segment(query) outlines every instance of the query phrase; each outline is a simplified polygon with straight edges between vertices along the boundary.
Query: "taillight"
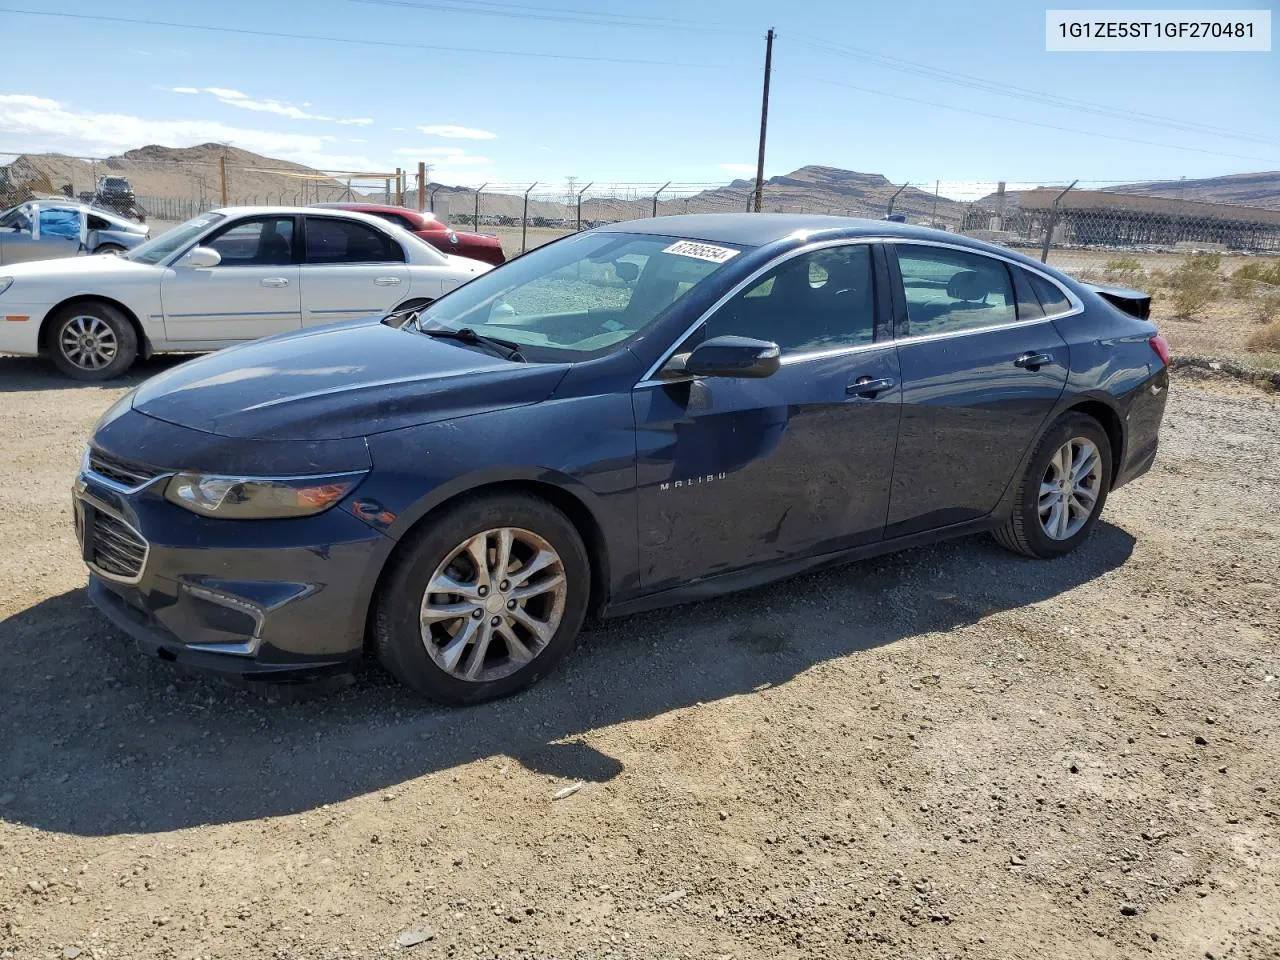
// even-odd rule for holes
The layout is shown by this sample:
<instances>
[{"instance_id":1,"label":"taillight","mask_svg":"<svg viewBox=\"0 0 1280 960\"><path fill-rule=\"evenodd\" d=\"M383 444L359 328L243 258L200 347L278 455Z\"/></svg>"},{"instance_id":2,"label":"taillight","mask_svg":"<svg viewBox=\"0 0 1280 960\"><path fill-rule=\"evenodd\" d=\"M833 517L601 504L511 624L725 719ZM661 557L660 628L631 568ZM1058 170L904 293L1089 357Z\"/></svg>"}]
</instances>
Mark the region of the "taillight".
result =
<instances>
[{"instance_id":1,"label":"taillight","mask_svg":"<svg viewBox=\"0 0 1280 960\"><path fill-rule=\"evenodd\" d=\"M1157 334L1149 338L1149 344L1159 357L1164 365L1168 366L1170 362L1170 352L1167 340L1162 336Z\"/></svg>"}]
</instances>

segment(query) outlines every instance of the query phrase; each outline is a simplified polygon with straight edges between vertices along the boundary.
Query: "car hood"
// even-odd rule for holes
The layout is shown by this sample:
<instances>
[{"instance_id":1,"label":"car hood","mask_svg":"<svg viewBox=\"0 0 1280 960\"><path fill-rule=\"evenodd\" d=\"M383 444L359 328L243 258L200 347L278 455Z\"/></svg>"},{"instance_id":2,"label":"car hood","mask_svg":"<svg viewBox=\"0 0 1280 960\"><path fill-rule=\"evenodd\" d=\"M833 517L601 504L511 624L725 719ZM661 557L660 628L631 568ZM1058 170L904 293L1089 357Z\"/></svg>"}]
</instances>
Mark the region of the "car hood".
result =
<instances>
[{"instance_id":1,"label":"car hood","mask_svg":"<svg viewBox=\"0 0 1280 960\"><path fill-rule=\"evenodd\" d=\"M86 278L121 277L129 275L156 274L157 267L136 262L115 256L85 256L34 261L0 266L0 274L15 279L14 298L21 296L16 285L20 281L28 279L35 280L73 278Z\"/></svg>"},{"instance_id":2,"label":"car hood","mask_svg":"<svg viewBox=\"0 0 1280 960\"><path fill-rule=\"evenodd\" d=\"M145 382L133 395L133 409L160 420L222 436L271 440L320 440L359 437L415 425L541 401L549 396L571 365L510 362L476 348L390 327L372 319L351 321L274 337L197 358Z\"/></svg>"}]
</instances>

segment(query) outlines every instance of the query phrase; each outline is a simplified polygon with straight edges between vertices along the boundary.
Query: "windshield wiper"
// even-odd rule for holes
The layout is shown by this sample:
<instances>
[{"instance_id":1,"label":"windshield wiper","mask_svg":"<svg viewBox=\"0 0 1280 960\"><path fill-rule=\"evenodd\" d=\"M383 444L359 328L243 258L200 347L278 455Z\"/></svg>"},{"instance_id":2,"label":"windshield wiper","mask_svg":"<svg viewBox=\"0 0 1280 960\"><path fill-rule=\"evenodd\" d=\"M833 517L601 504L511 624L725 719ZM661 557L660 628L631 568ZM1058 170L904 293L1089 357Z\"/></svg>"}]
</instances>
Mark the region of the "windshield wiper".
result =
<instances>
[{"instance_id":1,"label":"windshield wiper","mask_svg":"<svg viewBox=\"0 0 1280 960\"><path fill-rule=\"evenodd\" d=\"M526 362L518 344L512 341L479 334L469 327L457 329L441 328L434 329L420 327L416 328L422 333L435 338L456 340L463 343L489 347L498 352L504 359L521 362Z\"/></svg>"}]
</instances>

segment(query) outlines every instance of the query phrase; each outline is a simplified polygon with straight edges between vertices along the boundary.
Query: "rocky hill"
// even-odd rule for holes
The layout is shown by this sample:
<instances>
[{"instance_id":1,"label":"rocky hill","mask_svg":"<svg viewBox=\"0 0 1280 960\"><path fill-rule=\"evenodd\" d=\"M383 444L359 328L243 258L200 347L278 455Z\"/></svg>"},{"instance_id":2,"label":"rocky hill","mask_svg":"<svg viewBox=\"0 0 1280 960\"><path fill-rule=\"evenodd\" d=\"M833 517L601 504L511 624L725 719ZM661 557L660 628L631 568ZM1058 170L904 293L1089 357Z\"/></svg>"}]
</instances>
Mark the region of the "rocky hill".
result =
<instances>
[{"instance_id":1,"label":"rocky hill","mask_svg":"<svg viewBox=\"0 0 1280 960\"><path fill-rule=\"evenodd\" d=\"M114 174L127 177L139 198L208 199L216 203L220 194L220 159L225 160L230 203L290 203L301 200L304 191L310 199L338 199L346 189L346 184L303 165L261 156L253 152L209 142L195 147L177 148L150 145L94 162L57 155L21 155L8 167L8 180L38 193L62 193L69 185L73 194L94 190L95 177Z\"/></svg>"},{"instance_id":2,"label":"rocky hill","mask_svg":"<svg viewBox=\"0 0 1280 960\"><path fill-rule=\"evenodd\" d=\"M1153 181L1106 188L1112 192L1125 193L1179 199L1242 204L1271 209L1280 209L1280 170L1200 179L1190 179L1171 181Z\"/></svg>"}]
</instances>

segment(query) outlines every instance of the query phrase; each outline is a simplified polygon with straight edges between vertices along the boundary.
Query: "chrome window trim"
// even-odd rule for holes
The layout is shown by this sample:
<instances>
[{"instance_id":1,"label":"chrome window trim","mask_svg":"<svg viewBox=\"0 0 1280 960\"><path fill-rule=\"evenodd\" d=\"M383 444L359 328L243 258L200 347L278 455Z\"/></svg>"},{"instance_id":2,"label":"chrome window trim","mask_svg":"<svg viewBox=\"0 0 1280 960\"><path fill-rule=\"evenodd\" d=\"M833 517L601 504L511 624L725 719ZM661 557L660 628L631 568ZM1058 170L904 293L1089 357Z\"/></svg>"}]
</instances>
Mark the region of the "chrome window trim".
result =
<instances>
[{"instance_id":1,"label":"chrome window trim","mask_svg":"<svg viewBox=\"0 0 1280 960\"><path fill-rule=\"evenodd\" d=\"M1084 304L1076 294L1047 272L996 252L975 249L964 245L928 239L913 239L897 239L886 241L896 246L928 246L954 250L1001 261L1011 266L1023 269L1050 282L1066 296L1071 306L1068 310L1032 319L928 334L912 335L910 331L910 321L908 308L908 335L894 338L899 341L925 341L957 336L964 334L1014 328L1074 316L1084 312ZM1016 302L1016 286L1013 291Z\"/></svg>"},{"instance_id":2,"label":"chrome window trim","mask_svg":"<svg viewBox=\"0 0 1280 960\"><path fill-rule=\"evenodd\" d=\"M761 266L735 285L706 310L686 329L672 341L672 345L654 362L633 388L676 383L697 378L691 376L669 379L654 379L657 373L691 334L726 303L758 279L765 273L795 257L833 247L862 245L886 242L885 237L866 237L840 238L802 246L779 255ZM880 341L869 344L858 344L848 348L834 348L838 350L854 350L869 346L881 346L892 341ZM786 364L788 355L784 353L781 362ZM797 358L810 356L810 354L794 354Z\"/></svg>"}]
</instances>

